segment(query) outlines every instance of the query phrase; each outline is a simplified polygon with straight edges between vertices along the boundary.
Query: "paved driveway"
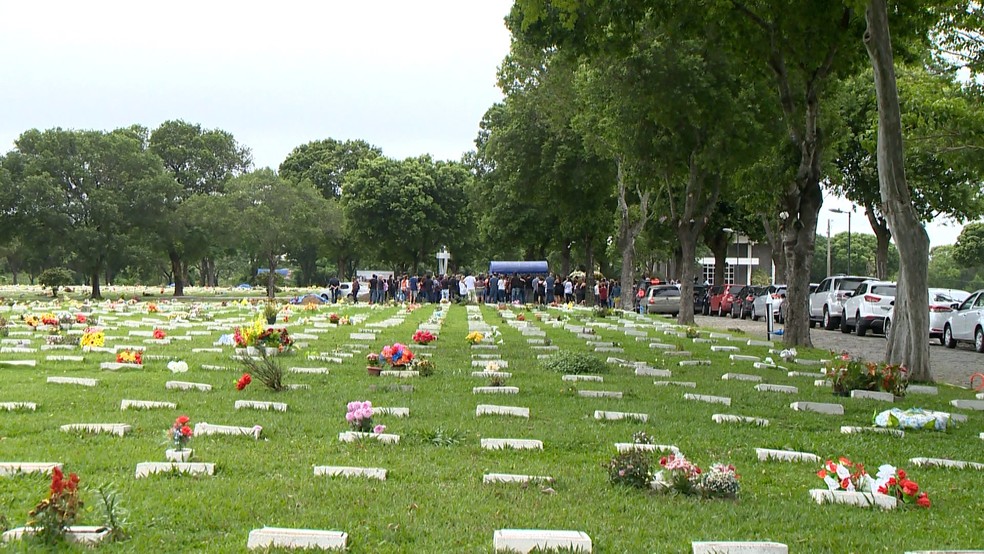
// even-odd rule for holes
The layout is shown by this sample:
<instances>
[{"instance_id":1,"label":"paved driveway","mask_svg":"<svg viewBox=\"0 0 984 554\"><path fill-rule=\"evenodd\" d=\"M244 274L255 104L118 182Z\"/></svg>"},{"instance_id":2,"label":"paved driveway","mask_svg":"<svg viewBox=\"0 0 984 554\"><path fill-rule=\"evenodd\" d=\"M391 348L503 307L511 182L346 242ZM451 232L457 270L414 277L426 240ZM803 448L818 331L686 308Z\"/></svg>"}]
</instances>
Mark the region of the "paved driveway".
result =
<instances>
[{"instance_id":1,"label":"paved driveway","mask_svg":"<svg viewBox=\"0 0 984 554\"><path fill-rule=\"evenodd\" d=\"M984 354L978 354L969 345L959 344L955 350L948 349L933 340L930 349L931 370L935 380L964 387L969 387L971 375L984 371ZM828 331L816 327L811 330L811 337L815 347L839 353L846 350L853 356L872 361L883 361L886 351L886 343L884 335L870 333L865 337L842 333L838 330ZM758 338L765 339L765 322L697 315L695 320L699 326L723 329L738 328ZM781 337L776 337L777 342L781 342Z\"/></svg>"}]
</instances>

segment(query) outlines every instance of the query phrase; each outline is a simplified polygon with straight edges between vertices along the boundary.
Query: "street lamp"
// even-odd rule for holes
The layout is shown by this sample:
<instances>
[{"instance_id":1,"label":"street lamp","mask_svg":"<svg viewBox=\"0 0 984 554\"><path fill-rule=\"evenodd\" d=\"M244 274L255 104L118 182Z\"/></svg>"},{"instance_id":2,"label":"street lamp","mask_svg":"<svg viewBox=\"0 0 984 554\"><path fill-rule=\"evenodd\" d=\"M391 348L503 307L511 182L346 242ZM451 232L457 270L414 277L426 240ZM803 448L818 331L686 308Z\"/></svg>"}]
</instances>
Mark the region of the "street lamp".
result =
<instances>
[{"instance_id":1,"label":"street lamp","mask_svg":"<svg viewBox=\"0 0 984 554\"><path fill-rule=\"evenodd\" d=\"M851 271L851 211L843 210L834 208L836 209L830 209L829 211L833 213L843 214L847 214L848 218L848 263L847 274L850 275Z\"/></svg>"},{"instance_id":2,"label":"street lamp","mask_svg":"<svg viewBox=\"0 0 984 554\"><path fill-rule=\"evenodd\" d=\"M734 233L736 241L736 261L734 270L733 275L732 284L736 284L738 281L738 270L740 263L740 249L739 236L737 231L733 229L729 228L722 228L722 231L728 233Z\"/></svg>"}]
</instances>

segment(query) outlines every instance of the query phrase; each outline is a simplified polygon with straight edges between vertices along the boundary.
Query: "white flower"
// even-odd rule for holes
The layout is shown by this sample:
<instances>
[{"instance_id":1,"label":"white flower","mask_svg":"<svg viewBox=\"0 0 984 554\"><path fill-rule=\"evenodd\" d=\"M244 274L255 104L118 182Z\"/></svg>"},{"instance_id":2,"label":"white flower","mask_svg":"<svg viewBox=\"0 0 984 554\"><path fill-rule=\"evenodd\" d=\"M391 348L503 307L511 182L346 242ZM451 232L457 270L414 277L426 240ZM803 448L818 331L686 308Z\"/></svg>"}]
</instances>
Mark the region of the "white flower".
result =
<instances>
[{"instance_id":1,"label":"white flower","mask_svg":"<svg viewBox=\"0 0 984 554\"><path fill-rule=\"evenodd\" d=\"M253 427L253 433L256 440L258 440L262 431L262 426L257 425Z\"/></svg>"},{"instance_id":2,"label":"white flower","mask_svg":"<svg viewBox=\"0 0 984 554\"><path fill-rule=\"evenodd\" d=\"M167 363L167 368L174 373L180 373L187 372L189 368L188 364L183 361L171 361Z\"/></svg>"}]
</instances>

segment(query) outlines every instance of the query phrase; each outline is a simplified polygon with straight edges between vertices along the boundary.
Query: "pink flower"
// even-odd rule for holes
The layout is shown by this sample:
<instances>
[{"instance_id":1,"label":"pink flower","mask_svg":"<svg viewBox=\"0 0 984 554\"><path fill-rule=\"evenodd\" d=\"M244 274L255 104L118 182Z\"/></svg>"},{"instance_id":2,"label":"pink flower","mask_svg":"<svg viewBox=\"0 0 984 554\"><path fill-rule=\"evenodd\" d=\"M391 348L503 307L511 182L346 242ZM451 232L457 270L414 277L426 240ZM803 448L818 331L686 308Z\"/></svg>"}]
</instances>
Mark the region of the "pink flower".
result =
<instances>
[{"instance_id":1,"label":"pink flower","mask_svg":"<svg viewBox=\"0 0 984 554\"><path fill-rule=\"evenodd\" d=\"M355 418L353 412L348 412L345 417L346 417L347 422L351 423Z\"/></svg>"},{"instance_id":2,"label":"pink flower","mask_svg":"<svg viewBox=\"0 0 984 554\"><path fill-rule=\"evenodd\" d=\"M373 433L378 434L385 432L386 427L383 425L376 425L373 429Z\"/></svg>"}]
</instances>

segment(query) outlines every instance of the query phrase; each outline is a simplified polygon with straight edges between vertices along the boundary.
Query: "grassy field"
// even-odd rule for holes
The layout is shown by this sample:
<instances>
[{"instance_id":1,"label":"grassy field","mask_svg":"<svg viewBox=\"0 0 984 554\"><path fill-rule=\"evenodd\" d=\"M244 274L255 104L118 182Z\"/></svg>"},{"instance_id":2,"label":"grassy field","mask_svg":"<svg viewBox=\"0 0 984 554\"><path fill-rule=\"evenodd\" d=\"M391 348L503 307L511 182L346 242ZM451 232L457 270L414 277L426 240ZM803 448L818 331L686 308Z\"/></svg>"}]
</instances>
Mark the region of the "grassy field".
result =
<instances>
[{"instance_id":1,"label":"grassy field","mask_svg":"<svg viewBox=\"0 0 984 554\"><path fill-rule=\"evenodd\" d=\"M970 413L968 422L948 433L908 432L902 439L876 434L841 435L840 425L869 425L873 413L889 407L882 403L835 397L809 379L733 361L701 344L645 327L651 339L679 345L713 364L687 368L616 329L596 327L598 339L617 342L626 349L619 357L673 370L673 380L697 382L697 389L653 386L653 378L636 376L631 369L611 366L602 383L576 383L578 389L623 391L623 399L581 398L573 384L541 369L527 340L488 305L481 310L485 322L501 330L499 352L513 375L506 384L519 387L519 395L472 395L472 387L488 384L470 374L473 351L464 340L469 325L465 307L449 307L431 358L438 366L434 377L402 379L367 376L363 349L340 364L308 360L308 354L341 350L364 325L328 329L299 351L282 358L285 366L330 367L330 375L287 374L286 382L310 385L310 389L271 392L255 382L242 392L234 387L242 371L226 346L223 353L193 353L255 315L242 306L222 307L215 301L206 312L228 329L166 345L148 345L146 353L188 362L191 371L174 376L162 360L148 360L140 370L101 371L98 363L113 360L112 353L87 353L83 363L44 361L47 355L81 355L79 350L0 355L0 359L37 359L37 367L0 366L0 402L37 401L38 411L0 411L0 461L57 461L81 476L86 506L79 524L103 523L95 486L111 484L120 494L129 540L99 547L105 552L241 552L250 530L264 526L328 529L348 532L351 552L490 552L494 530L505 528L575 529L590 534L596 552L688 552L693 540L773 540L788 544L793 552L902 552L908 550L981 547L983 471L910 467L909 457L938 457L984 462L981 413ZM741 475L741 496L736 502L669 496L609 485L605 464L615 453L614 442L630 442L634 432L644 430L662 444L673 444L702 468L715 462L734 463ZM828 458L845 455L874 469L883 462L906 468L932 500L933 508L884 511L812 503L807 490L824 487L811 463L758 462L755 447L806 451ZM196 422L263 427L262 438L210 436L192 439L196 460L217 464L214 477L162 475L134 479L137 462L164 461L165 429L182 413ZM374 405L409 407L410 418L374 417L402 439L398 445L339 442L337 434L346 430L346 403L370 399ZM0 524L18 527L48 490L49 478L40 474L0 477ZM143 337L128 337L123 321L145 322L144 331L166 322L169 304L153 315L140 302L105 324L119 326L106 334L126 337L106 344L139 344ZM401 325L381 329L371 349L396 341L407 343L417 326L432 319L436 307L426 306L407 314ZM389 470L387 481L314 477L315 465L380 467ZM973 398L969 391L941 386L939 396L910 395L895 405L947 410L952 398ZM517 307L562 350L589 351L584 340ZM124 437L60 432L59 426L72 423L129 423L134 429ZM542 439L544 451L487 451L480 448L481 437ZM485 472L553 476L551 486L482 485ZM762 375L764 382L799 386L798 395L757 392L753 383L720 379L727 372ZM365 324L383 321L405 311L402 307L371 309L364 306L335 308L340 315L366 315ZM845 416L828 416L790 410L793 401L842 402ZM287 327L298 334L327 319L329 307L310 312L295 309ZM528 407L532 417L474 416L478 403ZM594 420L595 409L648 413L649 423ZM770 427L712 423L715 412L769 418ZM177 410L119 410L123 398L176 402ZM287 413L233 409L239 399L287 402ZM212 384L212 392L166 391L164 382L174 379ZM48 376L96 377L96 388L45 383ZM591 312L554 310L544 313L577 324L596 322ZM684 400L685 392L731 397L732 407ZM412 384L413 392L379 389L387 384ZM743 353L765 356L768 348L742 346ZM799 357L817 359L830 353L806 350ZM13 332L28 329L11 314ZM170 337L184 335L190 328L167 329ZM448 438L442 446L429 441L435 434ZM202 364L222 366L225 370L202 370ZM198 330L216 322L192 321ZM29 345L44 345L42 332Z\"/></svg>"}]
</instances>

